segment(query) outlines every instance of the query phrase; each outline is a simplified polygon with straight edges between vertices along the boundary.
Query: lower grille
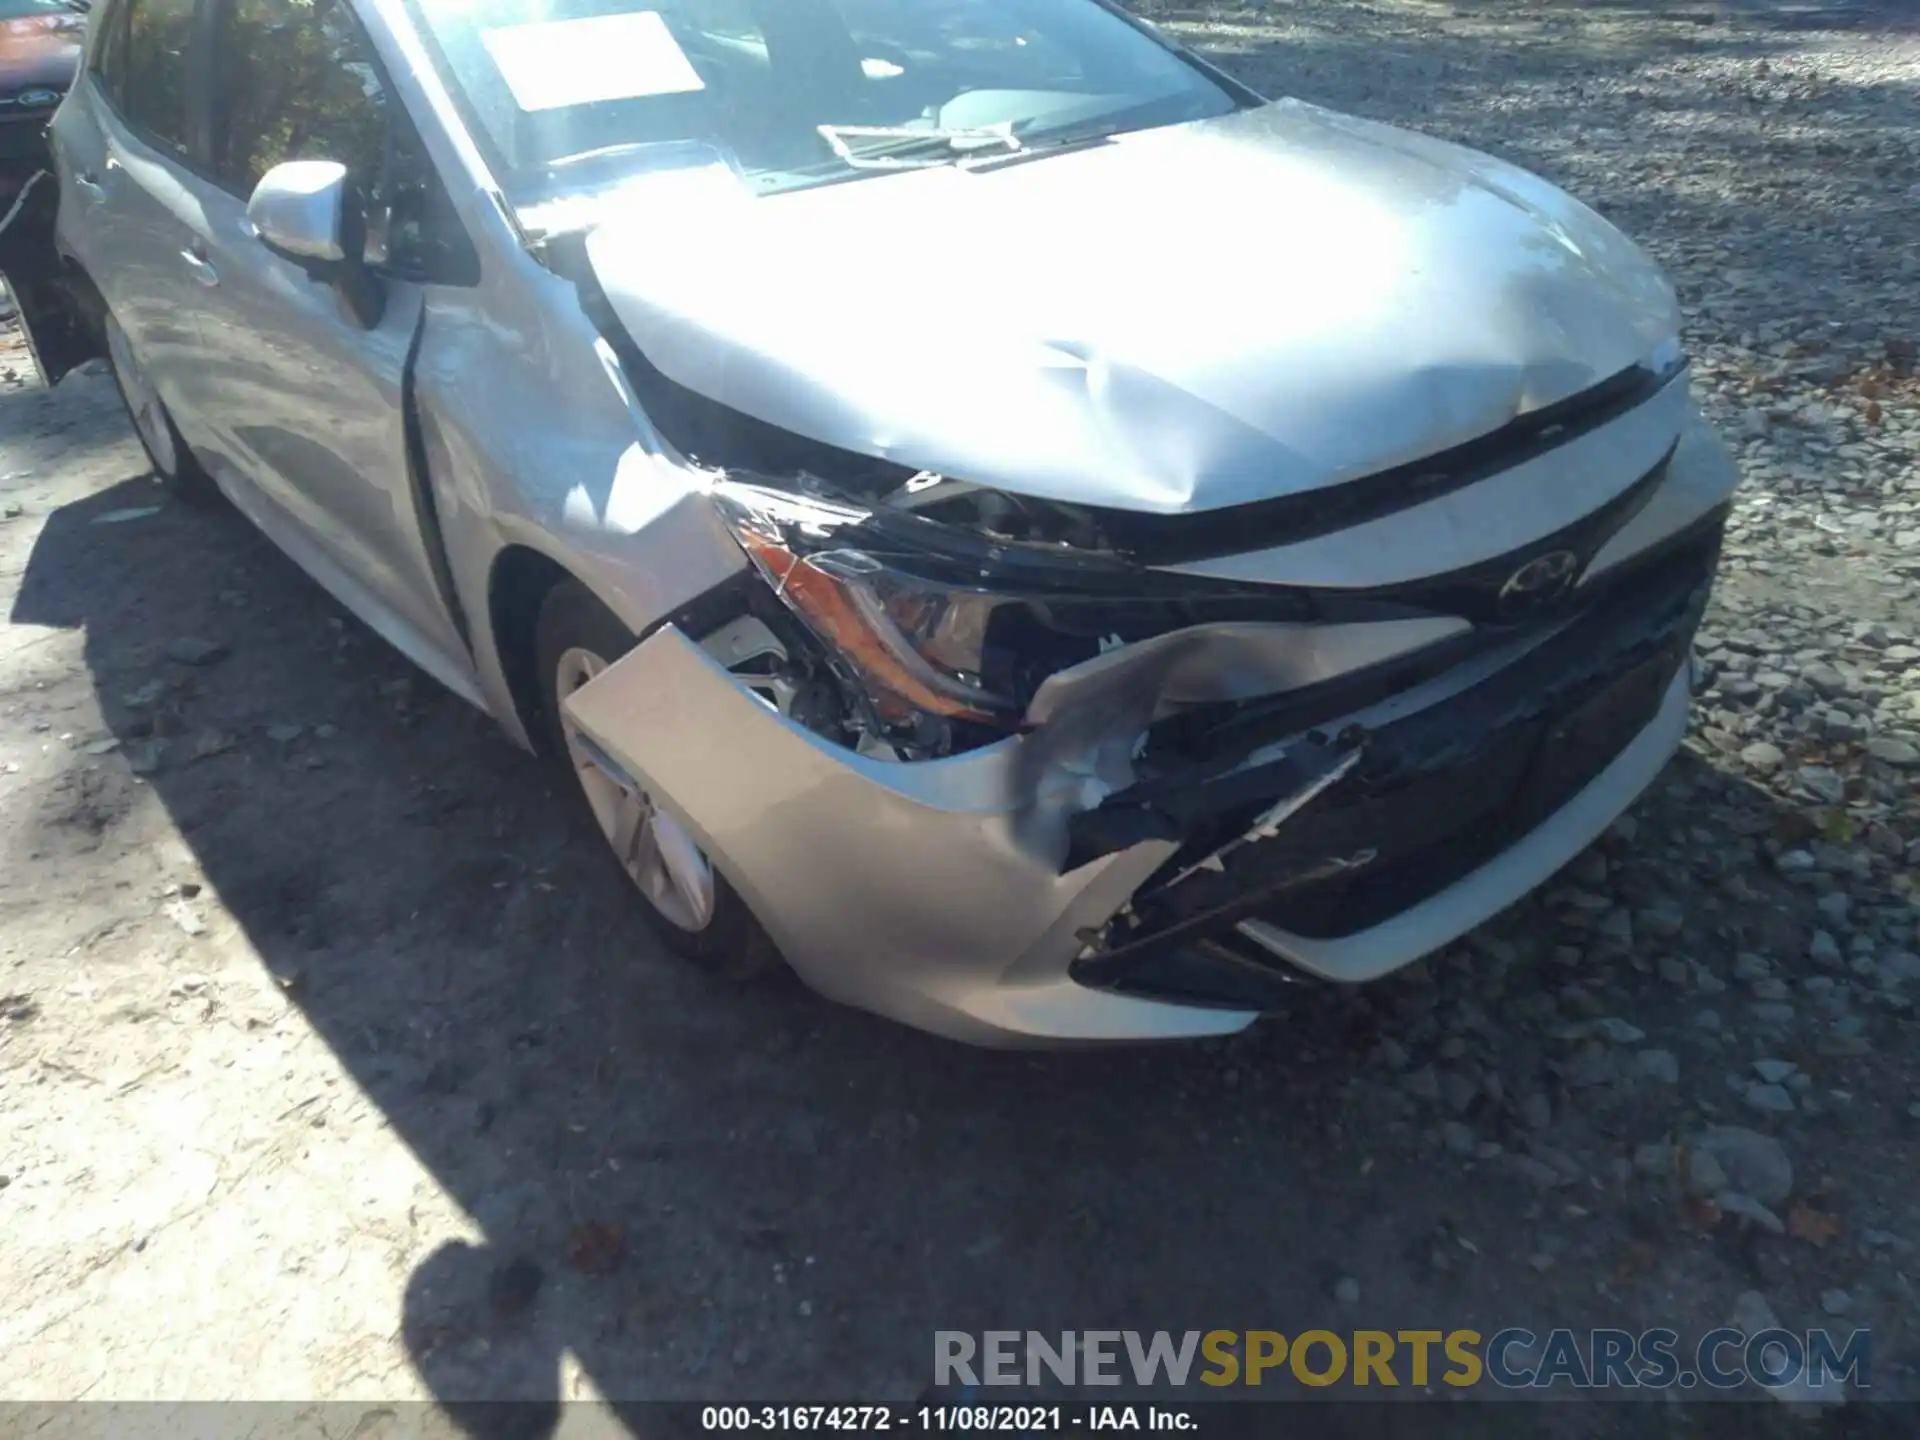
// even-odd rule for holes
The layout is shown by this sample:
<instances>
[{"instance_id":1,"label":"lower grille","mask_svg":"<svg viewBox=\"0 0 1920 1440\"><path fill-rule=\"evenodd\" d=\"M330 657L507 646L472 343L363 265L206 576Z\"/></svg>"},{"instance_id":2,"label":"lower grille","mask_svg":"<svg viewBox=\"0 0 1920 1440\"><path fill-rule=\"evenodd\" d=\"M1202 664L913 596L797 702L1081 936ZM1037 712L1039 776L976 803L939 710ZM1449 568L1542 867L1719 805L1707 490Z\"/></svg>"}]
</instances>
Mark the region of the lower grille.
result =
<instances>
[{"instance_id":1,"label":"lower grille","mask_svg":"<svg viewBox=\"0 0 1920 1440\"><path fill-rule=\"evenodd\" d=\"M1135 899L1133 928L1109 935L1110 950L1082 961L1075 972L1087 982L1147 993L1168 993L1153 983L1155 967L1175 966L1183 993L1192 990L1192 946L1246 955L1232 927L1256 916L1295 934L1321 939L1351 936L1429 898L1518 842L1593 780L1649 724L1686 653L1706 602L1719 549L1718 527L1615 585L1563 631L1484 681L1431 708L1366 734L1362 763L1269 839L1241 846L1219 871L1202 871L1172 884L1149 882ZM1162 874L1169 879L1194 858L1183 854Z\"/></svg>"},{"instance_id":2,"label":"lower grille","mask_svg":"<svg viewBox=\"0 0 1920 1440\"><path fill-rule=\"evenodd\" d=\"M1337 811L1313 815L1309 823L1347 832L1355 845L1368 836L1377 855L1371 863L1301 891L1284 894L1253 912L1281 928L1310 938L1335 938L1353 934L1432 896L1491 860L1535 828L1592 781L1652 719L1684 655L1684 647L1672 645L1603 688L1570 715L1516 725L1490 736L1494 748L1474 761Z\"/></svg>"}]
</instances>

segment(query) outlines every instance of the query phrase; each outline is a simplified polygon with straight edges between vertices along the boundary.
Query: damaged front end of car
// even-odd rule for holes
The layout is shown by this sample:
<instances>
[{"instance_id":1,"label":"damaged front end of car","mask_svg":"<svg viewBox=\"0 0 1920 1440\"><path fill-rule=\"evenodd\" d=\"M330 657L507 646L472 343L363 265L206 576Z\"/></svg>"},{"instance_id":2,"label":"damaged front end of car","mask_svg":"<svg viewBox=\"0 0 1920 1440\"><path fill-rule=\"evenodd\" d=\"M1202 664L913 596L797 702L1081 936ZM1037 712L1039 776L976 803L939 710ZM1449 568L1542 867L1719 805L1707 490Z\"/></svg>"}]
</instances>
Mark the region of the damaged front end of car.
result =
<instances>
[{"instance_id":1,"label":"damaged front end of car","mask_svg":"<svg viewBox=\"0 0 1920 1440\"><path fill-rule=\"evenodd\" d=\"M1157 453L1182 476L1098 485L1090 471L1014 475L982 397L1019 391L1066 436L1103 432L1127 367L1085 345L1077 372L1041 346L1029 375L1009 376L1001 349L934 367L952 393L892 410L865 396L894 395L849 339L815 372L796 323L762 343L759 312L707 270L685 295L634 260L635 231L621 230L593 258L581 243L550 244L645 414L752 563L720 593L659 628L566 702L615 778L647 790L689 830L807 982L825 994L949 1036L995 1044L1141 1040L1232 1033L1278 1005L1301 978L1367 981L1445 944L1522 896L1588 845L1656 775L1681 740L1689 701L1688 648L1708 595L1736 470L1692 404L1678 343L1651 342L1625 367L1369 355L1346 378L1439 414L1464 393L1504 395L1507 419L1427 449L1366 434L1342 449L1267 399L1262 432L1235 432L1244 464L1206 502L1154 510L1149 497L1198 494L1184 424L1209 376L1194 368L1176 405L1166 384L1114 460L1137 468ZM1603 329L1617 358L1660 324L1604 325L1485 336L1489 354ZM1259 465L1304 467L1310 452L1324 479L1258 482ZM964 475L933 467L935 453L981 461Z\"/></svg>"},{"instance_id":2,"label":"damaged front end of car","mask_svg":"<svg viewBox=\"0 0 1920 1440\"><path fill-rule=\"evenodd\" d=\"M1303 975L1363 981L1407 963L1503 908L1577 854L1658 772L1681 739L1689 696L1686 656L1710 587L1734 471L1723 447L1695 418L1644 475L1576 523L1481 563L1404 583L1351 588L1225 580L1144 564L1109 514L996 492L825 447L643 387L650 413L684 423L674 442L702 467L712 502L753 564L732 623L662 627L568 703L614 769L658 794L727 874L801 975L823 993L962 1039L991 1043L1133 1040L1231 1033L1275 1006ZM698 435L702 414L728 435L723 448Z\"/></svg>"}]
</instances>

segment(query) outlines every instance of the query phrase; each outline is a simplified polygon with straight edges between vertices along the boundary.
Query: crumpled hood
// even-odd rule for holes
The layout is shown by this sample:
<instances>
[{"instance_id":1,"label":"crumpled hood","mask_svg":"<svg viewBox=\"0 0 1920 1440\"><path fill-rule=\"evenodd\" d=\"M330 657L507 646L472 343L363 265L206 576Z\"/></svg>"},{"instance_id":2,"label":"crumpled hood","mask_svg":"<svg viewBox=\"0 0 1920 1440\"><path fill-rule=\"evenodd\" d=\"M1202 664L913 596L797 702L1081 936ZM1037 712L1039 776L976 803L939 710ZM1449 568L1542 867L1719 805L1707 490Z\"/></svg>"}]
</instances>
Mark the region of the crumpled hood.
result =
<instances>
[{"instance_id":1,"label":"crumpled hood","mask_svg":"<svg viewBox=\"0 0 1920 1440\"><path fill-rule=\"evenodd\" d=\"M1005 490L1067 501L1166 513L1209 509L1337 483L1446 449L1644 360L1679 324L1671 290L1644 254L1595 214L1539 178L1471 150L1286 100L1214 120L1128 135L1106 145L970 172L947 165L755 199L730 179L634 185L587 242L596 275L635 344L669 377L724 404L821 442Z\"/></svg>"}]
</instances>

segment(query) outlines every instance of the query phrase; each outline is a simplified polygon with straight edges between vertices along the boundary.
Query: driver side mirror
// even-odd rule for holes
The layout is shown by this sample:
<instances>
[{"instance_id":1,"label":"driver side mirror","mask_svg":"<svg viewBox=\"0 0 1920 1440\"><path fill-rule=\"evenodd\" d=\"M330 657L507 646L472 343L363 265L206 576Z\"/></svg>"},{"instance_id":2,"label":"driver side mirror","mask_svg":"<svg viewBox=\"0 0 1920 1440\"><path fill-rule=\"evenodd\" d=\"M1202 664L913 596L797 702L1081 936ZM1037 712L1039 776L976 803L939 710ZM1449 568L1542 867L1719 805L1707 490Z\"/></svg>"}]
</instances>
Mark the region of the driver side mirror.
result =
<instances>
[{"instance_id":1,"label":"driver side mirror","mask_svg":"<svg viewBox=\"0 0 1920 1440\"><path fill-rule=\"evenodd\" d=\"M384 287L365 265L365 217L344 165L330 160L286 161L268 170L255 188L247 205L247 219L266 248L338 290L358 321L367 329L377 325L384 310Z\"/></svg>"}]
</instances>

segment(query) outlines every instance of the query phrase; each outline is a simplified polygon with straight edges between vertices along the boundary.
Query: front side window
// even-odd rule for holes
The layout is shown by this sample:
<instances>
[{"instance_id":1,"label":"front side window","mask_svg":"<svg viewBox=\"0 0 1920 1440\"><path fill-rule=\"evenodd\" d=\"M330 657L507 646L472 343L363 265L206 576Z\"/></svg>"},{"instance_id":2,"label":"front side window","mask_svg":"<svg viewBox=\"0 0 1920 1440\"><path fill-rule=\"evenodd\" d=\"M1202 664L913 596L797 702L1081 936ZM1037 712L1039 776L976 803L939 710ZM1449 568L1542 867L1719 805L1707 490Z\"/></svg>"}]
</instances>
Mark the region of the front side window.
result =
<instances>
[{"instance_id":1,"label":"front side window","mask_svg":"<svg viewBox=\"0 0 1920 1440\"><path fill-rule=\"evenodd\" d=\"M365 214L367 262L411 279L470 284L477 259L404 109L391 98L369 41L344 0L223 0L217 26L213 167L217 183L246 200L269 170L286 161L310 159L342 163Z\"/></svg>"},{"instance_id":2,"label":"front side window","mask_svg":"<svg viewBox=\"0 0 1920 1440\"><path fill-rule=\"evenodd\" d=\"M518 205L538 204L584 168L600 170L695 145L719 151L764 193L1226 113L1240 102L1201 71L1094 0L407 0L447 81L499 167L503 184Z\"/></svg>"},{"instance_id":3,"label":"front side window","mask_svg":"<svg viewBox=\"0 0 1920 1440\"><path fill-rule=\"evenodd\" d=\"M119 60L121 75L116 100L126 120L162 146L184 154L187 147L188 51L194 11L193 0L124 0L126 10L123 35L124 51Z\"/></svg>"},{"instance_id":4,"label":"front side window","mask_svg":"<svg viewBox=\"0 0 1920 1440\"><path fill-rule=\"evenodd\" d=\"M218 27L214 172L221 184L246 197L269 169L287 160L326 159L341 162L364 193L376 187L382 166L388 115L384 89L359 25L339 0L226 0Z\"/></svg>"},{"instance_id":5,"label":"front side window","mask_svg":"<svg viewBox=\"0 0 1920 1440\"><path fill-rule=\"evenodd\" d=\"M122 104L125 78L125 38L128 2L123 1L102 15L100 21L101 28L94 45L91 69L97 84L114 103Z\"/></svg>"}]
</instances>

